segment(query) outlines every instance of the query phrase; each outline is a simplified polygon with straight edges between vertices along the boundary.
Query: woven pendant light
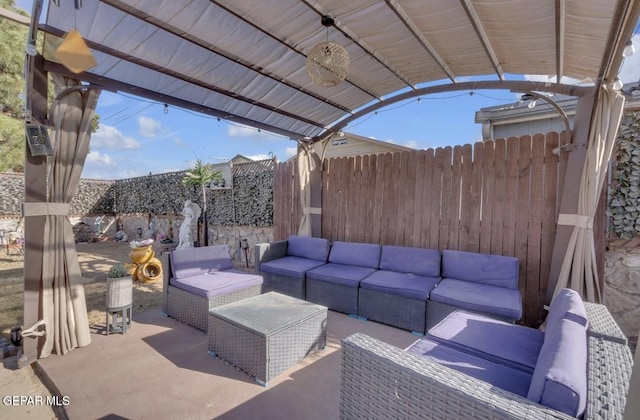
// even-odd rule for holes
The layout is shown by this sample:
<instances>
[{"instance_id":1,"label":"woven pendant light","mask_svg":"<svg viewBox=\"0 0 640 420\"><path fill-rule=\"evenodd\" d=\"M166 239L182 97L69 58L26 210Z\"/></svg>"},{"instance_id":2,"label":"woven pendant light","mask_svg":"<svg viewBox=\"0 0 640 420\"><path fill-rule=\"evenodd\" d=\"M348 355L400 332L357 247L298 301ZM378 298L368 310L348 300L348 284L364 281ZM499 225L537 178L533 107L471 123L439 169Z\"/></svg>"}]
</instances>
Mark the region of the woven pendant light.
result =
<instances>
[{"instance_id":1,"label":"woven pendant light","mask_svg":"<svg viewBox=\"0 0 640 420\"><path fill-rule=\"evenodd\" d=\"M325 87L329 87L336 86L346 78L349 71L350 59L348 53L344 47L332 41L328 41L328 27L334 25L334 19L328 16L323 16L321 22L327 29L327 41L319 44L312 48L307 57L305 66L308 74L315 84Z\"/></svg>"}]
</instances>

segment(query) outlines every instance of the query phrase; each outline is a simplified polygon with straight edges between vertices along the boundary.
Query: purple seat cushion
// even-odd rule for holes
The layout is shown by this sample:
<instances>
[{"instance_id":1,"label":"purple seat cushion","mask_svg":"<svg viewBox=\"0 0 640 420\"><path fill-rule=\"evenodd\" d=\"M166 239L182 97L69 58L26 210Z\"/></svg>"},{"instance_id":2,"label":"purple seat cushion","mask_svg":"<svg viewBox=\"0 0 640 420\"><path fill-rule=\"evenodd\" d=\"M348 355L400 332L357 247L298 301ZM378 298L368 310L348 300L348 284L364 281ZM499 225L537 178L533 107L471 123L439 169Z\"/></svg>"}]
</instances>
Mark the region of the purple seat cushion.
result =
<instances>
[{"instance_id":1,"label":"purple seat cushion","mask_svg":"<svg viewBox=\"0 0 640 420\"><path fill-rule=\"evenodd\" d=\"M377 244L370 244L347 242L341 242L337 241L332 244L330 253L329 254L329 262L339 264L371 268L377 269L379 265L380 259L381 246Z\"/></svg>"},{"instance_id":2,"label":"purple seat cushion","mask_svg":"<svg viewBox=\"0 0 640 420\"><path fill-rule=\"evenodd\" d=\"M518 289L519 267L519 262L517 258L497 255L493 255L451 250L442 250L442 277L451 278L514 289Z\"/></svg>"},{"instance_id":3,"label":"purple seat cushion","mask_svg":"<svg viewBox=\"0 0 640 420\"><path fill-rule=\"evenodd\" d=\"M263 271L288 277L299 279L304 279L307 271L321 265L326 264L326 262L295 256L287 256L285 257L273 260L260 264L260 270Z\"/></svg>"},{"instance_id":4,"label":"purple seat cushion","mask_svg":"<svg viewBox=\"0 0 640 420\"><path fill-rule=\"evenodd\" d=\"M522 312L522 306L520 292L516 290L473 282L464 281L455 279L444 278L431 293L429 299L433 301L457 307L471 311L492 314L510 319L516 320L520 319Z\"/></svg>"},{"instance_id":5,"label":"purple seat cushion","mask_svg":"<svg viewBox=\"0 0 640 420\"><path fill-rule=\"evenodd\" d=\"M319 280L354 288L359 287L360 281L376 271L376 269L372 268L339 264L329 263L312 269L307 272L307 279Z\"/></svg>"},{"instance_id":6,"label":"purple seat cushion","mask_svg":"<svg viewBox=\"0 0 640 420\"><path fill-rule=\"evenodd\" d=\"M587 332L583 326L569 319L561 319L556 327L545 332L545 339L536 364L527 398L574 417L580 417L586 408L587 390Z\"/></svg>"},{"instance_id":7,"label":"purple seat cushion","mask_svg":"<svg viewBox=\"0 0 640 420\"><path fill-rule=\"evenodd\" d=\"M455 311L427 332L427 338L432 340L478 356L514 367L532 374L537 362L538 355L544 342L544 333L540 330L512 324L481 315L463 311Z\"/></svg>"},{"instance_id":8,"label":"purple seat cushion","mask_svg":"<svg viewBox=\"0 0 640 420\"><path fill-rule=\"evenodd\" d=\"M261 275L251 274L233 269L230 270L218 271L182 278L172 278L170 281L171 285L178 288L208 299L218 296L226 295L235 292L254 286L262 284L263 280Z\"/></svg>"},{"instance_id":9,"label":"purple seat cushion","mask_svg":"<svg viewBox=\"0 0 640 420\"><path fill-rule=\"evenodd\" d=\"M430 359L432 361L468 375L502 389L524 397L526 397L531 381L531 374L515 368L490 361L486 359L440 344L428 339L420 339L411 345L406 351L413 354Z\"/></svg>"},{"instance_id":10,"label":"purple seat cushion","mask_svg":"<svg viewBox=\"0 0 640 420\"><path fill-rule=\"evenodd\" d=\"M577 292L571 289L566 288L561 290L553 300L550 306L546 322L546 329L555 328L561 319L569 319L582 325L586 328L588 324L588 319L584 305L580 296Z\"/></svg>"},{"instance_id":11,"label":"purple seat cushion","mask_svg":"<svg viewBox=\"0 0 640 420\"><path fill-rule=\"evenodd\" d=\"M330 244L329 240L321 238L294 235L290 235L288 239L287 248L287 255L294 256L327 262L330 248Z\"/></svg>"},{"instance_id":12,"label":"purple seat cushion","mask_svg":"<svg viewBox=\"0 0 640 420\"><path fill-rule=\"evenodd\" d=\"M381 254L379 268L383 270L393 271L403 273L409 273L421 276L430 277L440 277L441 267L441 255L439 250L383 245L381 249Z\"/></svg>"},{"instance_id":13,"label":"purple seat cushion","mask_svg":"<svg viewBox=\"0 0 640 420\"><path fill-rule=\"evenodd\" d=\"M361 288L417 300L422 300L426 301L431 291L440 279L439 277L427 277L416 275L383 270L379 270L363 279L360 284Z\"/></svg>"},{"instance_id":14,"label":"purple seat cushion","mask_svg":"<svg viewBox=\"0 0 640 420\"><path fill-rule=\"evenodd\" d=\"M170 253L170 257L172 273L173 278L183 278L215 271L227 270L234 267L229 254L229 246L225 244L219 245L192 248L183 250L175 250Z\"/></svg>"}]
</instances>

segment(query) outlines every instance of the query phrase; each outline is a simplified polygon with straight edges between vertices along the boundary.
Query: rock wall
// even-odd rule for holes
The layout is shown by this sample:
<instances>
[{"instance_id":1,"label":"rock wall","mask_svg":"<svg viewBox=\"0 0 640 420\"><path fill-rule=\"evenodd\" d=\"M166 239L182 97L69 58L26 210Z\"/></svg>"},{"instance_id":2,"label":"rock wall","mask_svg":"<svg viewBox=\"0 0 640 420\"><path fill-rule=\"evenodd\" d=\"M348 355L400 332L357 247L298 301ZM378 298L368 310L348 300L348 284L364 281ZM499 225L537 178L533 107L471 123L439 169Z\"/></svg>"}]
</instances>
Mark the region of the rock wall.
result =
<instances>
[{"instance_id":1,"label":"rock wall","mask_svg":"<svg viewBox=\"0 0 640 420\"><path fill-rule=\"evenodd\" d=\"M639 241L631 241L625 246L614 246L606 253L605 274L605 283L603 293L603 303L607 306L629 340L632 349L636 347L640 330L640 247L634 243Z\"/></svg>"}]
</instances>

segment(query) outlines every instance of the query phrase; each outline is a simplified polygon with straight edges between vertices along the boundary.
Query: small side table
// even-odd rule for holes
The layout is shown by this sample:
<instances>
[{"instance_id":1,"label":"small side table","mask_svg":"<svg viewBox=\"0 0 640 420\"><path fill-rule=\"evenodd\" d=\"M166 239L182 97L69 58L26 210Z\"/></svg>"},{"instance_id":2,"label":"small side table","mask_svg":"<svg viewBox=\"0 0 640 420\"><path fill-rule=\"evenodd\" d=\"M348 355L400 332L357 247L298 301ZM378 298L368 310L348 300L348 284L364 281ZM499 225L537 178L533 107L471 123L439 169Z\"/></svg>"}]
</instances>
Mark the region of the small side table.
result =
<instances>
[{"instance_id":1,"label":"small side table","mask_svg":"<svg viewBox=\"0 0 640 420\"><path fill-rule=\"evenodd\" d=\"M107 278L106 309L106 330L107 336L110 332L121 332L125 334L127 329L131 327L132 317L132 276L117 278ZM109 320L110 315L112 317L111 326Z\"/></svg>"},{"instance_id":2,"label":"small side table","mask_svg":"<svg viewBox=\"0 0 640 420\"><path fill-rule=\"evenodd\" d=\"M106 313L106 333L108 336L110 332L122 332L122 334L126 334L128 327L129 329L131 325L132 315L132 305L130 304L125 306L116 308L107 308ZM111 315L111 324L110 326L109 319Z\"/></svg>"}]
</instances>

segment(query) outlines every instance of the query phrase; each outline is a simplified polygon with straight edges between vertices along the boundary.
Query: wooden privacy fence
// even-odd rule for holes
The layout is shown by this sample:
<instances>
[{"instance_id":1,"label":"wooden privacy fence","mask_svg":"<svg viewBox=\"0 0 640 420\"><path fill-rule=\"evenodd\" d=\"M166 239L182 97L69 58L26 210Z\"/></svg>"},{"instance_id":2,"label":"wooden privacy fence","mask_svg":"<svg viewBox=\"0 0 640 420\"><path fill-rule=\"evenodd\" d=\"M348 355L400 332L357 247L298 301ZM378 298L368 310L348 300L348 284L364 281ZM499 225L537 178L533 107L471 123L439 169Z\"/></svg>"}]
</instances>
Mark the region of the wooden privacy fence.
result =
<instances>
[{"instance_id":1,"label":"wooden privacy fence","mask_svg":"<svg viewBox=\"0 0 640 420\"><path fill-rule=\"evenodd\" d=\"M335 241L362 242L437 249L450 249L513 256L520 260L519 288L523 297L525 325L535 325L546 316L543 307L548 281L547 277L552 256L562 179L566 165L566 153L552 153L564 141L564 134L550 133L546 135L525 136L460 146L415 151L330 159L323 162L322 187L322 237ZM297 232L301 214L296 162L285 162L277 165L274 174L274 239L284 239Z\"/></svg>"}]
</instances>

